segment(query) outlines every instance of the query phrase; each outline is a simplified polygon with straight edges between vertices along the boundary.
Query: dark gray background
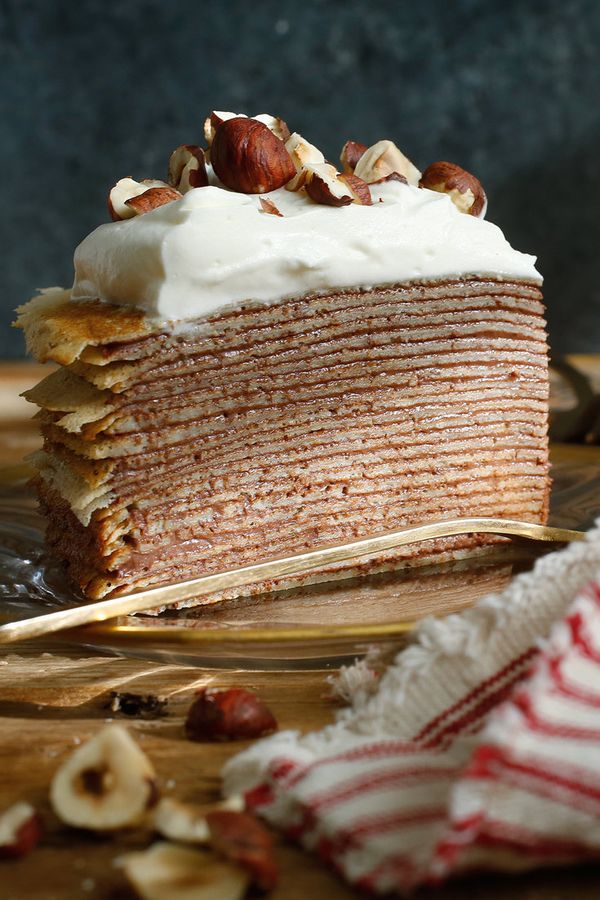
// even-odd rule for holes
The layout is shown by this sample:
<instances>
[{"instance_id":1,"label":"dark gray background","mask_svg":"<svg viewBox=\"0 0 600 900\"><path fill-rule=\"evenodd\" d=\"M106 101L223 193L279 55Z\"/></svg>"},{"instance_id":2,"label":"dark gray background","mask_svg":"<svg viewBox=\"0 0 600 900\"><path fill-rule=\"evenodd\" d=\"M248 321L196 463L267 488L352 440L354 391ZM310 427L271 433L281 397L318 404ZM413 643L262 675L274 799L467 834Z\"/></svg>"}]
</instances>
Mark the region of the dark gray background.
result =
<instances>
[{"instance_id":1,"label":"dark gray background","mask_svg":"<svg viewBox=\"0 0 600 900\"><path fill-rule=\"evenodd\" d=\"M0 240L4 251L0 356L18 356L24 353L20 334L8 328L13 307L28 298L36 287L72 282L72 250L87 232L106 219L107 188L120 176L163 177L169 152L181 142L201 142L203 117L210 108L279 114L333 158L347 137L370 143L383 137L393 139L422 168L435 159L449 159L475 172L483 182L490 200L488 217L502 227L513 245L538 255L544 277L553 350L600 350L600 253L597 221L600 193L600 4L595 0L494 0L417 0L411 3L352 0L257 0L119 0L0 0L0 170L3 174Z\"/></svg>"}]
</instances>

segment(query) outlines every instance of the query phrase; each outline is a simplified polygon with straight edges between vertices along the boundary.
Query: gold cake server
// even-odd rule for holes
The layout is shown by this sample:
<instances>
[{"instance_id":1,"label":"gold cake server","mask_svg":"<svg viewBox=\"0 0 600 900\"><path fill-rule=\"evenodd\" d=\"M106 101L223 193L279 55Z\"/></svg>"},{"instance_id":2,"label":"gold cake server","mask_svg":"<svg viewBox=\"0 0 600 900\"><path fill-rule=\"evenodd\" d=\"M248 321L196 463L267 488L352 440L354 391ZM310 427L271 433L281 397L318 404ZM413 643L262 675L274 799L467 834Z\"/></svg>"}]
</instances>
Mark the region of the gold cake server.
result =
<instances>
[{"instance_id":1,"label":"gold cake server","mask_svg":"<svg viewBox=\"0 0 600 900\"><path fill-rule=\"evenodd\" d=\"M313 568L325 566L363 556L384 552L404 545L462 534L487 533L525 538L536 541L564 543L585 538L585 532L499 518L484 517L458 519L403 527L393 531L336 545L323 546L313 550L270 560L174 584L154 588L95 602L91 602L0 625L0 644L6 644L38 637L60 631L172 605L176 603L232 588L249 585L260 581L305 573Z\"/></svg>"}]
</instances>

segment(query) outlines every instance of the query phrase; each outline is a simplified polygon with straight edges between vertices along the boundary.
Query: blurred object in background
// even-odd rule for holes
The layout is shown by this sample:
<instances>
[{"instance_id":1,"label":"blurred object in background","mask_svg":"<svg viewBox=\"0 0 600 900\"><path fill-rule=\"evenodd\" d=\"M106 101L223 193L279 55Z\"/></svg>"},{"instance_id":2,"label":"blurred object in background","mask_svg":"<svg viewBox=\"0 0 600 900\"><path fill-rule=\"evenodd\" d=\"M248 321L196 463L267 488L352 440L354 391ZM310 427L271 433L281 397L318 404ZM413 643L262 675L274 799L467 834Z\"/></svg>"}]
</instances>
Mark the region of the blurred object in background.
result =
<instances>
[{"instance_id":1,"label":"blurred object in background","mask_svg":"<svg viewBox=\"0 0 600 900\"><path fill-rule=\"evenodd\" d=\"M600 443L600 356L574 354L552 360L550 371L551 399L550 422L550 436L552 441L559 442L594 444Z\"/></svg>"},{"instance_id":2,"label":"blurred object in background","mask_svg":"<svg viewBox=\"0 0 600 900\"><path fill-rule=\"evenodd\" d=\"M202 122L209 109L278 114L335 160L343 143L350 138L369 144L381 138L392 138L421 169L439 158L457 162L481 178L489 198L489 217L518 249L538 255L545 282L551 342L555 352L591 351L600 349L600 260L597 218L600 196L596 162L600 148L600 106L597 101L600 6L595 0L454 0L425 0L419 3L308 0L300 6L285 0L260 2L205 0L126 0L110 5L95 0L2 0L0 7L0 49L2 60L0 158L5 175L0 226L4 257L1 300L0 357L24 355L22 338L8 329L13 309L41 286L71 283L73 247L94 227L107 220L106 198L109 187L121 176L164 178L169 152L180 143L202 143Z\"/></svg>"}]
</instances>

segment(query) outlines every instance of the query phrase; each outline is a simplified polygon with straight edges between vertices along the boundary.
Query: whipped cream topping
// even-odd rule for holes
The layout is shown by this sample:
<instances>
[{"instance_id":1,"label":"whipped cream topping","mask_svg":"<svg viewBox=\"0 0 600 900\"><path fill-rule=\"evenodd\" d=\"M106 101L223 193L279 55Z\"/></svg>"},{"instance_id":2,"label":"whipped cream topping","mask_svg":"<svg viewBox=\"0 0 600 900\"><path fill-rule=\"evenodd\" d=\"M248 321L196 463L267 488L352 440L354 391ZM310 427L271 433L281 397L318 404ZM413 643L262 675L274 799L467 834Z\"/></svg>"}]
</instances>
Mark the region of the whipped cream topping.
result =
<instances>
[{"instance_id":1,"label":"whipped cream topping","mask_svg":"<svg viewBox=\"0 0 600 900\"><path fill-rule=\"evenodd\" d=\"M103 224L86 237L75 252L75 277L72 299L95 299L142 308L148 316L164 323L196 319L244 301L272 303L311 292L326 292L332 289L375 286L456 276L483 275L541 282L534 257L513 250L498 227L481 219L459 212L447 195L394 182L371 186L373 206L352 205L338 208L316 204L302 192L295 193L282 189L263 195L277 206L282 217L263 212L257 195L237 194L214 184L188 191L183 198L128 220Z\"/></svg>"}]
</instances>

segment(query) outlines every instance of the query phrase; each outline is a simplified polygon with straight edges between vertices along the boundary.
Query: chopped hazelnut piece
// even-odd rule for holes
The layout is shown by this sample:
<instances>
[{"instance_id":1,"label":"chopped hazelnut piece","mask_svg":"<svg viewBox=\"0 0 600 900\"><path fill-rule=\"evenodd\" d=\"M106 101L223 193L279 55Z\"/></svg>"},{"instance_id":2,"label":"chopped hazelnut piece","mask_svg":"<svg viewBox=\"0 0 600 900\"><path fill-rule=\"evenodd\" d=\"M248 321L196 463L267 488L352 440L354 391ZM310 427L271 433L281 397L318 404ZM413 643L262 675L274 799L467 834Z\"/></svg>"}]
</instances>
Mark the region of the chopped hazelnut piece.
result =
<instances>
[{"instance_id":1,"label":"chopped hazelnut piece","mask_svg":"<svg viewBox=\"0 0 600 900\"><path fill-rule=\"evenodd\" d=\"M442 161L431 164L425 171L420 179L420 186L427 189L448 194L461 213L484 217L487 205L487 199L482 185L475 176L458 166L449 162Z\"/></svg>"},{"instance_id":2,"label":"chopped hazelnut piece","mask_svg":"<svg viewBox=\"0 0 600 900\"><path fill-rule=\"evenodd\" d=\"M354 170L354 174L370 184L380 180L390 174L396 172L405 177L409 185L418 186L421 173L393 142L388 140L383 140L369 147L360 158Z\"/></svg>"}]
</instances>

